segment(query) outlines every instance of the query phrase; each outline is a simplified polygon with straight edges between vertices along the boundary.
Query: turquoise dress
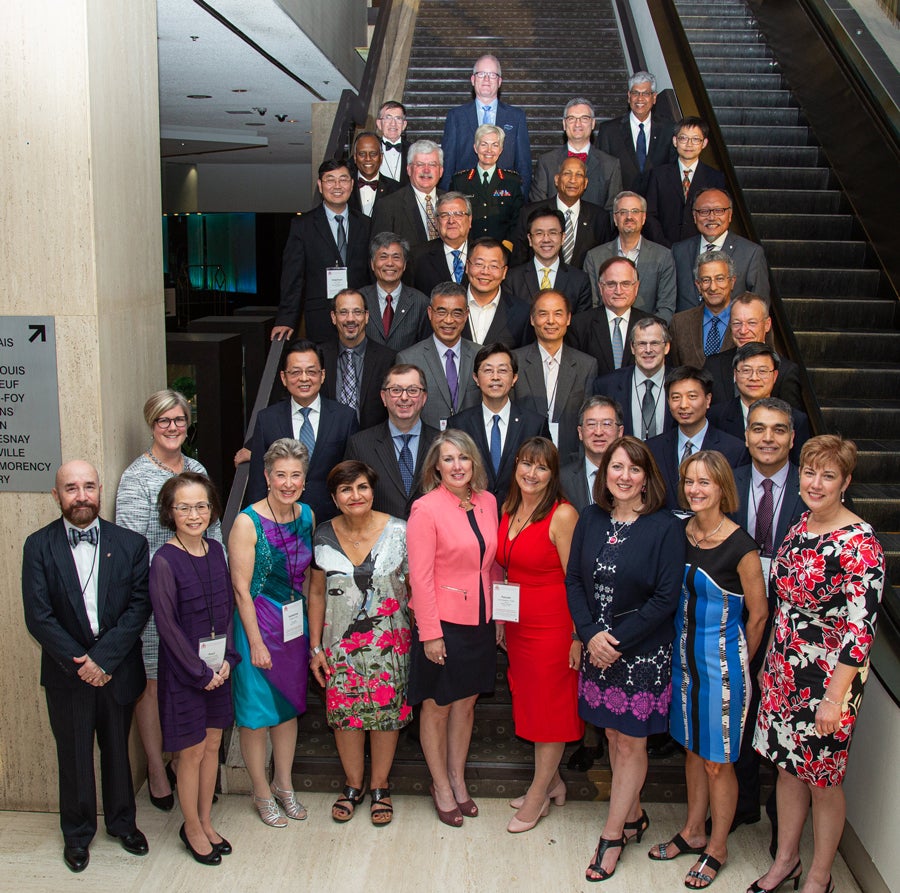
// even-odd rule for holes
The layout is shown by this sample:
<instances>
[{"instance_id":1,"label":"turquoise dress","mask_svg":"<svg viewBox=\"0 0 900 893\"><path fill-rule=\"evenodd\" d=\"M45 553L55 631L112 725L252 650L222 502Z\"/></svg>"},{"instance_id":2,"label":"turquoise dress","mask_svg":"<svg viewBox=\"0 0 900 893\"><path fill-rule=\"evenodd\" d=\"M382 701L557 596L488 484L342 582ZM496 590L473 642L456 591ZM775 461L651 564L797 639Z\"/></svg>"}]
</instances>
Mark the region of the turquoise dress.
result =
<instances>
[{"instance_id":1,"label":"turquoise dress","mask_svg":"<svg viewBox=\"0 0 900 893\"><path fill-rule=\"evenodd\" d=\"M234 632L235 646L242 659L232 675L232 684L236 722L240 726L255 729L278 725L305 712L309 659L309 646L307 608L302 588L312 557L312 512L308 505L300 505L300 516L294 521L283 525L262 517L251 506L243 511L254 523L257 539L254 568L250 589L260 633L271 657L272 669L265 670L252 666L249 641L237 610L235 614ZM297 600L303 601L304 634L285 643L282 609L285 604Z\"/></svg>"}]
</instances>

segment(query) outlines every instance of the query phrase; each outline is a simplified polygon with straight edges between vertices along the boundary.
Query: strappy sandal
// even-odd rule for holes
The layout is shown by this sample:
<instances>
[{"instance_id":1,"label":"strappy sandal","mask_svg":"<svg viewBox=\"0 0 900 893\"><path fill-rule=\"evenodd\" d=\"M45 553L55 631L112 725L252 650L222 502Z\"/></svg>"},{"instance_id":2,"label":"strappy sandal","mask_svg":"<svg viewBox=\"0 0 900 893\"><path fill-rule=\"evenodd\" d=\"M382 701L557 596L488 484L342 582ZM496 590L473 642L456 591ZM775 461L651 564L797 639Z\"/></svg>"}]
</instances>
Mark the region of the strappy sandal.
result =
<instances>
[{"instance_id":1,"label":"strappy sandal","mask_svg":"<svg viewBox=\"0 0 900 893\"><path fill-rule=\"evenodd\" d=\"M613 876L618 866L618 861L612 872L608 872L603 868L601 864L603 856L607 850L614 849L624 849L626 842L625 836L619 839L607 839L600 836L596 853L594 860L588 867L587 871L591 871L597 873L600 877L591 877L586 873L585 877L588 882L599 882L607 880Z\"/></svg>"},{"instance_id":2,"label":"strappy sandal","mask_svg":"<svg viewBox=\"0 0 900 893\"><path fill-rule=\"evenodd\" d=\"M685 887L692 890L700 890L708 888L714 881L723 865L715 858L704 851L698 861L699 868L690 870L687 875L684 884ZM703 870L707 868L711 869L717 873L711 876ZM693 879L702 883L697 884L689 884L688 879Z\"/></svg>"},{"instance_id":3,"label":"strappy sandal","mask_svg":"<svg viewBox=\"0 0 900 893\"><path fill-rule=\"evenodd\" d=\"M658 861L669 861L683 855L691 854L696 855L703 854L704 846L693 847L688 844L680 834L675 834L668 842L657 844L659 851L658 855L654 855L652 851L648 851L648 857L653 860ZM678 848L678 852L668 855L668 848L674 846Z\"/></svg>"},{"instance_id":4,"label":"strappy sandal","mask_svg":"<svg viewBox=\"0 0 900 893\"><path fill-rule=\"evenodd\" d=\"M632 822L625 822L623 827L625 832L633 831L636 832L632 835L625 834L626 843L630 842L634 840L639 844L644 833L650 825L650 821L646 811L642 809L642 813L640 818Z\"/></svg>"},{"instance_id":5,"label":"strappy sandal","mask_svg":"<svg viewBox=\"0 0 900 893\"><path fill-rule=\"evenodd\" d=\"M286 816L291 819L301 821L307 818L308 812L304 805L297 799L295 791L279 789L273 781L271 789L274 798L279 802Z\"/></svg>"},{"instance_id":6,"label":"strappy sandal","mask_svg":"<svg viewBox=\"0 0 900 893\"><path fill-rule=\"evenodd\" d=\"M349 785L345 785L340 796L335 802L332 807L332 817L335 822L340 823L346 823L352 818L355 812L355 807L365 800L365 791L361 789L355 788Z\"/></svg>"},{"instance_id":7,"label":"strappy sandal","mask_svg":"<svg viewBox=\"0 0 900 893\"><path fill-rule=\"evenodd\" d=\"M390 788L374 788L369 791L371 804L370 813L371 823L376 826L383 826L388 825L392 821L394 812L392 803L387 802L391 797Z\"/></svg>"},{"instance_id":8,"label":"strappy sandal","mask_svg":"<svg viewBox=\"0 0 900 893\"><path fill-rule=\"evenodd\" d=\"M288 823L280 811L275 799L261 798L253 795L252 799L261 819L267 826L275 828L282 828L287 827Z\"/></svg>"}]
</instances>

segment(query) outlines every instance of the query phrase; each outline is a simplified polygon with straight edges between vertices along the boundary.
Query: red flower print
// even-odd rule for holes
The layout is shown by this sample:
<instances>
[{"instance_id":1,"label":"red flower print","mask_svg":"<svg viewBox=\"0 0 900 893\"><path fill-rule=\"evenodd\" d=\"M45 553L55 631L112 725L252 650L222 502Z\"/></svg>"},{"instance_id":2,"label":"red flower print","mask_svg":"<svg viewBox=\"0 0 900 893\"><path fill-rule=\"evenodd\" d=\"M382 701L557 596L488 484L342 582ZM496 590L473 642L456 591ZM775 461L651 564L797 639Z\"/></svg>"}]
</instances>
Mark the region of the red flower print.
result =
<instances>
[{"instance_id":1,"label":"red flower print","mask_svg":"<svg viewBox=\"0 0 900 893\"><path fill-rule=\"evenodd\" d=\"M874 539L863 534L859 534L849 539L840 553L840 566L849 573L857 575L863 575L867 569L879 567L881 562L881 551Z\"/></svg>"},{"instance_id":2,"label":"red flower print","mask_svg":"<svg viewBox=\"0 0 900 893\"><path fill-rule=\"evenodd\" d=\"M383 651L388 651L394 647L395 639L394 633L388 630L383 632L375 643L377 647Z\"/></svg>"},{"instance_id":3,"label":"red flower print","mask_svg":"<svg viewBox=\"0 0 900 893\"><path fill-rule=\"evenodd\" d=\"M372 692L372 699L380 706L384 707L391 703L396 694L395 687L388 685L377 685Z\"/></svg>"},{"instance_id":4,"label":"red flower print","mask_svg":"<svg viewBox=\"0 0 900 893\"><path fill-rule=\"evenodd\" d=\"M349 639L343 639L344 649L349 653L360 649L371 644L374 637L374 633L371 631L364 633L356 632L352 633Z\"/></svg>"},{"instance_id":5,"label":"red flower print","mask_svg":"<svg viewBox=\"0 0 900 893\"><path fill-rule=\"evenodd\" d=\"M394 598L385 598L379 607L377 612L379 616L390 616L396 613L400 607L399 601Z\"/></svg>"},{"instance_id":6,"label":"red flower print","mask_svg":"<svg viewBox=\"0 0 900 893\"><path fill-rule=\"evenodd\" d=\"M813 590L817 584L824 582L825 558L814 549L802 549L797 559L795 567L799 584L808 590Z\"/></svg>"}]
</instances>

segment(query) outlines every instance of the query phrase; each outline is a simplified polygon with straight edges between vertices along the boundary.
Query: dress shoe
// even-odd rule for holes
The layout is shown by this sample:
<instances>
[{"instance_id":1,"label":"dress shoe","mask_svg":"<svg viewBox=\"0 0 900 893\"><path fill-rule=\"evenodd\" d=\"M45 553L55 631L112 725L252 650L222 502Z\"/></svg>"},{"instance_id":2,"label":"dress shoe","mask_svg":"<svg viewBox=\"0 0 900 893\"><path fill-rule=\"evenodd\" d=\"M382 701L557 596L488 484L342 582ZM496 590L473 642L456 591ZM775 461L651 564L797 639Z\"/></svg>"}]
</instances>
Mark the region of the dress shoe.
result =
<instances>
[{"instance_id":1,"label":"dress shoe","mask_svg":"<svg viewBox=\"0 0 900 893\"><path fill-rule=\"evenodd\" d=\"M88 847L72 846L65 845L63 855L66 866L74 873L78 873L84 870L87 866L89 862L89 852Z\"/></svg>"},{"instance_id":2,"label":"dress shoe","mask_svg":"<svg viewBox=\"0 0 900 893\"><path fill-rule=\"evenodd\" d=\"M171 811L174 806L174 795L171 791L168 795L158 797L153 794L148 773L147 780L147 786L148 794L151 804L156 808L162 811Z\"/></svg>"},{"instance_id":3,"label":"dress shoe","mask_svg":"<svg viewBox=\"0 0 900 893\"><path fill-rule=\"evenodd\" d=\"M547 816L549 812L550 798L548 797L544 802L538 816L532 821L525 821L518 818L518 813L511 818L508 824L507 831L510 833L520 833L528 831L532 829L536 826L540 819Z\"/></svg>"},{"instance_id":4,"label":"dress shoe","mask_svg":"<svg viewBox=\"0 0 900 893\"><path fill-rule=\"evenodd\" d=\"M115 834L111 832L107 832L110 836L119 840L120 844L125 851L131 854L141 856L148 854L149 848L147 840L144 834L139 830L135 828L132 832L122 835Z\"/></svg>"},{"instance_id":5,"label":"dress shoe","mask_svg":"<svg viewBox=\"0 0 900 893\"><path fill-rule=\"evenodd\" d=\"M757 809L756 813L750 812L736 813L733 819L729 832L729 834L733 832L742 825L751 825L760 822L760 813ZM712 834L712 819L708 816L705 827L707 835Z\"/></svg>"},{"instance_id":6,"label":"dress shoe","mask_svg":"<svg viewBox=\"0 0 900 893\"><path fill-rule=\"evenodd\" d=\"M647 751L648 757L652 759L663 759L674 755L683 749L681 745L672 738L666 732L657 736L652 736L648 742Z\"/></svg>"},{"instance_id":7,"label":"dress shoe","mask_svg":"<svg viewBox=\"0 0 900 893\"><path fill-rule=\"evenodd\" d=\"M582 744L572 753L567 763L567 768L572 771L586 772L591 769L598 755L599 747L587 746Z\"/></svg>"},{"instance_id":8,"label":"dress shoe","mask_svg":"<svg viewBox=\"0 0 900 893\"><path fill-rule=\"evenodd\" d=\"M184 823L179 830L179 835L183 843L194 859L198 863L206 865L220 865L222 856L216 846L211 844L212 849L210 853L206 854L202 854L193 849L186 834Z\"/></svg>"},{"instance_id":9,"label":"dress shoe","mask_svg":"<svg viewBox=\"0 0 900 893\"><path fill-rule=\"evenodd\" d=\"M233 849L230 843L227 839L223 838L218 843L212 843L213 849L221 855L232 855Z\"/></svg>"}]
</instances>

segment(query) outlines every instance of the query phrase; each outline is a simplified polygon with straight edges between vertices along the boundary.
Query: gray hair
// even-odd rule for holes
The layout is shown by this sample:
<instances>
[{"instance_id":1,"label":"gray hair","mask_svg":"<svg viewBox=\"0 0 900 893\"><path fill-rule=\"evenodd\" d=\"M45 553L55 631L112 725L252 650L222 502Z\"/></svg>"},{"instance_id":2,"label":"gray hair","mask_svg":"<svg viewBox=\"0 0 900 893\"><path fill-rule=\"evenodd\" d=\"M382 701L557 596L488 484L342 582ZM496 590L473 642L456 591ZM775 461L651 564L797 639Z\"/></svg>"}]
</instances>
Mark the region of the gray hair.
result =
<instances>
[{"instance_id":1,"label":"gray hair","mask_svg":"<svg viewBox=\"0 0 900 893\"><path fill-rule=\"evenodd\" d=\"M422 484L422 490L424 494L436 488L442 483L442 479L437 469L441 446L446 443L450 443L473 462L473 472L471 484L472 491L477 493L486 489L487 485L487 476L481 455L475 443L467 433L457 429L449 428L437 436L432 443L423 461Z\"/></svg>"},{"instance_id":2,"label":"gray hair","mask_svg":"<svg viewBox=\"0 0 900 893\"><path fill-rule=\"evenodd\" d=\"M478 63L485 59L489 59L493 61L496 66L498 75L502 78L502 68L499 60L494 54L486 53L478 57L473 65L472 74L473 76L478 69Z\"/></svg>"},{"instance_id":3,"label":"gray hair","mask_svg":"<svg viewBox=\"0 0 900 893\"><path fill-rule=\"evenodd\" d=\"M732 306L738 304L748 305L754 302L760 302L764 307L766 316L770 316L770 299L767 297L750 292L743 292L739 295L732 298L731 302Z\"/></svg>"},{"instance_id":4,"label":"gray hair","mask_svg":"<svg viewBox=\"0 0 900 893\"><path fill-rule=\"evenodd\" d=\"M443 161L444 157L442 148L436 143L430 140L424 139L420 139L410 145L407 154L407 164L412 165L418 155L437 153L440 165L443 166Z\"/></svg>"},{"instance_id":5,"label":"gray hair","mask_svg":"<svg viewBox=\"0 0 900 893\"><path fill-rule=\"evenodd\" d=\"M584 400L579 410L579 426L583 426L585 412L597 407L608 408L614 411L617 426L622 427L624 423L623 409L619 403L612 398L605 395L595 394Z\"/></svg>"},{"instance_id":6,"label":"gray hair","mask_svg":"<svg viewBox=\"0 0 900 893\"><path fill-rule=\"evenodd\" d=\"M389 231L384 231L377 234L371 239L369 249L369 258L370 262L374 260L376 253L380 250L388 247L393 244L398 244L403 252L404 264L408 261L410 246L408 240L397 234Z\"/></svg>"},{"instance_id":7,"label":"gray hair","mask_svg":"<svg viewBox=\"0 0 900 893\"><path fill-rule=\"evenodd\" d=\"M191 423L191 407L186 397L179 392L172 389L163 389L152 394L147 400L143 408L144 419L148 427L152 429L156 419L164 413L176 407L183 411L187 419L187 424Z\"/></svg>"},{"instance_id":8,"label":"gray hair","mask_svg":"<svg viewBox=\"0 0 900 893\"><path fill-rule=\"evenodd\" d=\"M271 472L276 462L285 459L298 460L303 466L304 474L308 472L309 460L309 453L307 447L299 441L288 437L284 437L276 440L270 445L263 458L264 468L267 474Z\"/></svg>"},{"instance_id":9,"label":"gray hair","mask_svg":"<svg viewBox=\"0 0 900 893\"><path fill-rule=\"evenodd\" d=\"M505 133L501 128L493 124L483 124L476 129L474 136L474 141L475 147L485 136L494 135L499 139L502 148L505 141Z\"/></svg>"},{"instance_id":10,"label":"gray hair","mask_svg":"<svg viewBox=\"0 0 900 893\"><path fill-rule=\"evenodd\" d=\"M623 190L616 195L614 199L614 210L616 210L619 201L626 198L631 198L640 202L642 212L646 214L647 210L647 202L645 198L639 194L633 191Z\"/></svg>"},{"instance_id":11,"label":"gray hair","mask_svg":"<svg viewBox=\"0 0 900 893\"><path fill-rule=\"evenodd\" d=\"M781 398L771 397L761 398L752 403L748 409L748 424L752 414L758 409L766 409L777 412L785 416L790 430L794 431L792 407Z\"/></svg>"},{"instance_id":12,"label":"gray hair","mask_svg":"<svg viewBox=\"0 0 900 893\"><path fill-rule=\"evenodd\" d=\"M699 279L699 271L701 266L717 262L725 263L727 265L729 278L736 276L734 261L730 254L721 250L715 250L706 252L699 255L694 265L693 273L695 282Z\"/></svg>"},{"instance_id":13,"label":"gray hair","mask_svg":"<svg viewBox=\"0 0 900 893\"><path fill-rule=\"evenodd\" d=\"M563 117L565 118L571 108L576 105L585 105L590 109L591 117L595 119L595 110L593 104L585 98L581 97L575 97L568 101L564 109Z\"/></svg>"},{"instance_id":14,"label":"gray hair","mask_svg":"<svg viewBox=\"0 0 900 893\"><path fill-rule=\"evenodd\" d=\"M663 319L652 315L651 316L643 317L635 322L632 328L630 337L630 341L633 345L638 331L643 331L653 326L659 326L661 329L664 343L671 343L672 339L668 327Z\"/></svg>"},{"instance_id":15,"label":"gray hair","mask_svg":"<svg viewBox=\"0 0 900 893\"><path fill-rule=\"evenodd\" d=\"M464 201L467 213L471 218L472 212L471 200L464 193L457 191L449 191L438 197L435 207L436 213L446 204L453 201Z\"/></svg>"},{"instance_id":16,"label":"gray hair","mask_svg":"<svg viewBox=\"0 0 900 893\"><path fill-rule=\"evenodd\" d=\"M645 71L637 71L628 79L628 88L629 92L635 85L649 82L653 93L657 93L657 82L655 77L652 73Z\"/></svg>"}]
</instances>

